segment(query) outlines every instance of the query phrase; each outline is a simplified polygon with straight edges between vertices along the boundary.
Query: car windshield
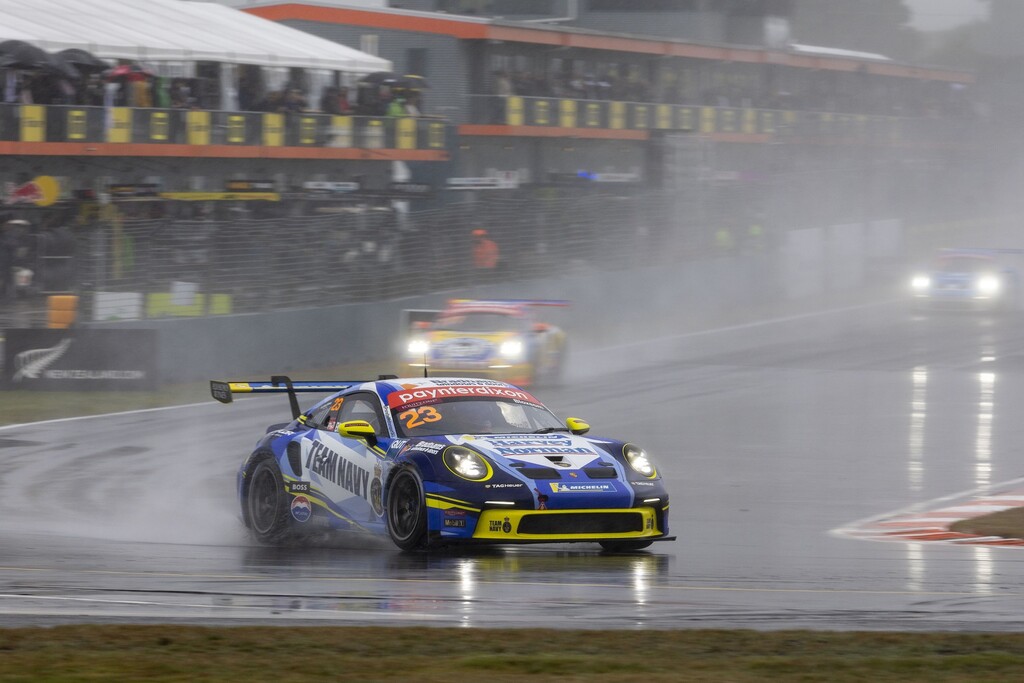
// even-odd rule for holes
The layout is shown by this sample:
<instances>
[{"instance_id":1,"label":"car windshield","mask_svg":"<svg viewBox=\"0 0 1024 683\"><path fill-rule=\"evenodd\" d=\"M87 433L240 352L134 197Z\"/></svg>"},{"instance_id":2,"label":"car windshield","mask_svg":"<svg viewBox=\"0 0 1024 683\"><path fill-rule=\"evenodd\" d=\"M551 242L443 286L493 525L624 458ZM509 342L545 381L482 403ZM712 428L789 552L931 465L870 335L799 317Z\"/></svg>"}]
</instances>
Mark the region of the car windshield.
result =
<instances>
[{"instance_id":1,"label":"car windshield","mask_svg":"<svg viewBox=\"0 0 1024 683\"><path fill-rule=\"evenodd\" d=\"M398 435L403 437L444 435L449 434L500 434L544 432L568 430L551 412L539 404L512 399L466 398L430 400L398 405L391 409Z\"/></svg>"},{"instance_id":2,"label":"car windshield","mask_svg":"<svg viewBox=\"0 0 1024 683\"><path fill-rule=\"evenodd\" d=\"M440 318L435 322L433 329L438 330L468 332L492 332L517 331L524 327L524 321L522 317L502 313L478 312L468 312L455 315L448 315Z\"/></svg>"},{"instance_id":3,"label":"car windshield","mask_svg":"<svg viewBox=\"0 0 1024 683\"><path fill-rule=\"evenodd\" d=\"M947 257L939 260L938 265L938 270L943 272L956 273L969 273L990 272L996 269L996 265L993 260L985 258L967 257Z\"/></svg>"}]
</instances>

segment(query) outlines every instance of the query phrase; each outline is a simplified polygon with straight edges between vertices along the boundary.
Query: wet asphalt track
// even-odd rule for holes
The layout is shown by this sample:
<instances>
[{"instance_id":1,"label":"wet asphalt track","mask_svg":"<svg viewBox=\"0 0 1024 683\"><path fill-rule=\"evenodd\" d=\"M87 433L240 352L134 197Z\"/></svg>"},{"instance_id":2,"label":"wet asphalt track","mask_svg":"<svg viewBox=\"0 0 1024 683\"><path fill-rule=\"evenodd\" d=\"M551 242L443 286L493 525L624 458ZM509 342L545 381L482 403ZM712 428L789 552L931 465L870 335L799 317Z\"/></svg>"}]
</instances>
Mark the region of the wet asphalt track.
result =
<instances>
[{"instance_id":1,"label":"wet asphalt track","mask_svg":"<svg viewBox=\"0 0 1024 683\"><path fill-rule=\"evenodd\" d=\"M716 336L686 360L642 365L709 337L685 337L652 350L640 345L576 356L572 380L562 389L536 391L559 414L585 417L595 433L627 437L655 453L672 495L672 527L679 539L630 556L602 555L594 545L567 545L424 555L401 554L388 543L345 539L333 548L274 550L250 545L236 516L233 471L265 425L288 415L286 398L245 399L228 408L210 401L188 407L1 429L0 439L0 626L109 621L182 621L213 624L270 623L617 628L713 627L930 630L1019 630L1024 627L1024 553L1021 549L856 541L829 533L857 519L1024 476L1024 315L912 315L899 306L881 305L821 318L803 317L769 326L742 327ZM760 340L756 351L730 350L736 336Z\"/></svg>"}]
</instances>

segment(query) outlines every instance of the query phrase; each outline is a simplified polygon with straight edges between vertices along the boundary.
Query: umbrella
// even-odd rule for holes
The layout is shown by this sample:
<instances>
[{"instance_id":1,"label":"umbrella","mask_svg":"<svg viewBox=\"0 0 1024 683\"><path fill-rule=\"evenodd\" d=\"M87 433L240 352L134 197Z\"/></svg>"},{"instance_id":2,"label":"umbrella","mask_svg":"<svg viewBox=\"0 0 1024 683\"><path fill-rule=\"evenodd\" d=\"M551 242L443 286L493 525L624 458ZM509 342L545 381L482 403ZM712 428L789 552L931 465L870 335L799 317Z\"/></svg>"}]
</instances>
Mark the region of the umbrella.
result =
<instances>
[{"instance_id":1,"label":"umbrella","mask_svg":"<svg viewBox=\"0 0 1024 683\"><path fill-rule=\"evenodd\" d=\"M401 79L403 86L411 90L418 90L429 89L429 84L423 76L411 74L405 74Z\"/></svg>"},{"instance_id":2,"label":"umbrella","mask_svg":"<svg viewBox=\"0 0 1024 683\"><path fill-rule=\"evenodd\" d=\"M16 40L0 41L0 67L29 70L41 70L48 71L64 78L77 79L79 74L75 67L54 57L40 48L24 41Z\"/></svg>"},{"instance_id":3,"label":"umbrella","mask_svg":"<svg viewBox=\"0 0 1024 683\"><path fill-rule=\"evenodd\" d=\"M42 49L24 41L16 40L0 41L0 65L11 68L35 69L43 67L51 63L50 55Z\"/></svg>"},{"instance_id":4,"label":"umbrella","mask_svg":"<svg viewBox=\"0 0 1024 683\"><path fill-rule=\"evenodd\" d=\"M393 85L398 84L402 80L400 76L392 72L387 72L385 71L372 73L360 79L360 83L364 83L376 85Z\"/></svg>"},{"instance_id":5,"label":"umbrella","mask_svg":"<svg viewBox=\"0 0 1024 683\"><path fill-rule=\"evenodd\" d=\"M97 73L109 70L110 65L85 50L77 48L70 48L58 52L54 54L56 58L72 65L79 71L86 73Z\"/></svg>"},{"instance_id":6,"label":"umbrella","mask_svg":"<svg viewBox=\"0 0 1024 683\"><path fill-rule=\"evenodd\" d=\"M109 81L121 79L132 81L144 80L154 74L137 64L122 64L115 67L106 73L106 79Z\"/></svg>"}]
</instances>

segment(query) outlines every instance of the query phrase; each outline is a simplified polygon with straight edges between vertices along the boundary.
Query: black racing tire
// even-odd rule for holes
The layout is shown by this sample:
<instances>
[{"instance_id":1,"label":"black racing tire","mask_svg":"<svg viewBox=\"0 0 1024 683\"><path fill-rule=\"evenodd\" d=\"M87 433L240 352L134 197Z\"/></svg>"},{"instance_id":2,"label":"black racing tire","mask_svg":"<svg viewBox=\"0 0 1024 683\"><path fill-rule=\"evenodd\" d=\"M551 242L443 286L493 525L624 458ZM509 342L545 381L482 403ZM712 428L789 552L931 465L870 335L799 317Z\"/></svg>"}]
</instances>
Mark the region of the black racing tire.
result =
<instances>
[{"instance_id":1,"label":"black racing tire","mask_svg":"<svg viewBox=\"0 0 1024 683\"><path fill-rule=\"evenodd\" d=\"M246 478L245 491L245 520L253 537L260 542L269 545L279 544L289 531L290 525L289 497L285 491L284 483L278 464L272 455L268 453L261 456L255 461Z\"/></svg>"},{"instance_id":2,"label":"black racing tire","mask_svg":"<svg viewBox=\"0 0 1024 683\"><path fill-rule=\"evenodd\" d=\"M404 467L393 476L388 485L386 505L388 533L395 544L402 550L416 550L425 547L427 538L427 510L422 480L418 472L412 467Z\"/></svg>"},{"instance_id":3,"label":"black racing tire","mask_svg":"<svg viewBox=\"0 0 1024 683\"><path fill-rule=\"evenodd\" d=\"M621 541L603 541L599 542L601 546L606 552L615 553L621 553L637 551L644 549L651 545L654 542L650 540L625 540Z\"/></svg>"}]
</instances>

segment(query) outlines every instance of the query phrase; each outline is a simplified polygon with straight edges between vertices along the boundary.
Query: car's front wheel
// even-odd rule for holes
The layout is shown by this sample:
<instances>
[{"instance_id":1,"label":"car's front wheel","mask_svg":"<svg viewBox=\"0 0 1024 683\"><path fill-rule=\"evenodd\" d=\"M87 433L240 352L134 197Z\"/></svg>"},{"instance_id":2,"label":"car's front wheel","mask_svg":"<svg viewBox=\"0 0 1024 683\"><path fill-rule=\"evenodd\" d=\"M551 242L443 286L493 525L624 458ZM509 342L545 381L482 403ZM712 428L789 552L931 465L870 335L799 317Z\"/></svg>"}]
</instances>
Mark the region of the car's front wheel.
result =
<instances>
[{"instance_id":1,"label":"car's front wheel","mask_svg":"<svg viewBox=\"0 0 1024 683\"><path fill-rule=\"evenodd\" d=\"M654 541L646 540L638 541L601 541L600 544L605 551L615 553L630 552L640 550L646 548L651 545Z\"/></svg>"},{"instance_id":2,"label":"car's front wheel","mask_svg":"<svg viewBox=\"0 0 1024 683\"><path fill-rule=\"evenodd\" d=\"M425 546L427 527L427 513L422 481L415 469L407 467L395 474L389 485L387 495L387 522L389 535L397 546L404 550L414 550Z\"/></svg>"},{"instance_id":3,"label":"car's front wheel","mask_svg":"<svg viewBox=\"0 0 1024 683\"><path fill-rule=\"evenodd\" d=\"M287 532L289 524L289 503L280 469L272 456L268 454L257 460L247 477L246 492L246 518L251 532L256 539L263 543L270 544L278 543Z\"/></svg>"}]
</instances>

